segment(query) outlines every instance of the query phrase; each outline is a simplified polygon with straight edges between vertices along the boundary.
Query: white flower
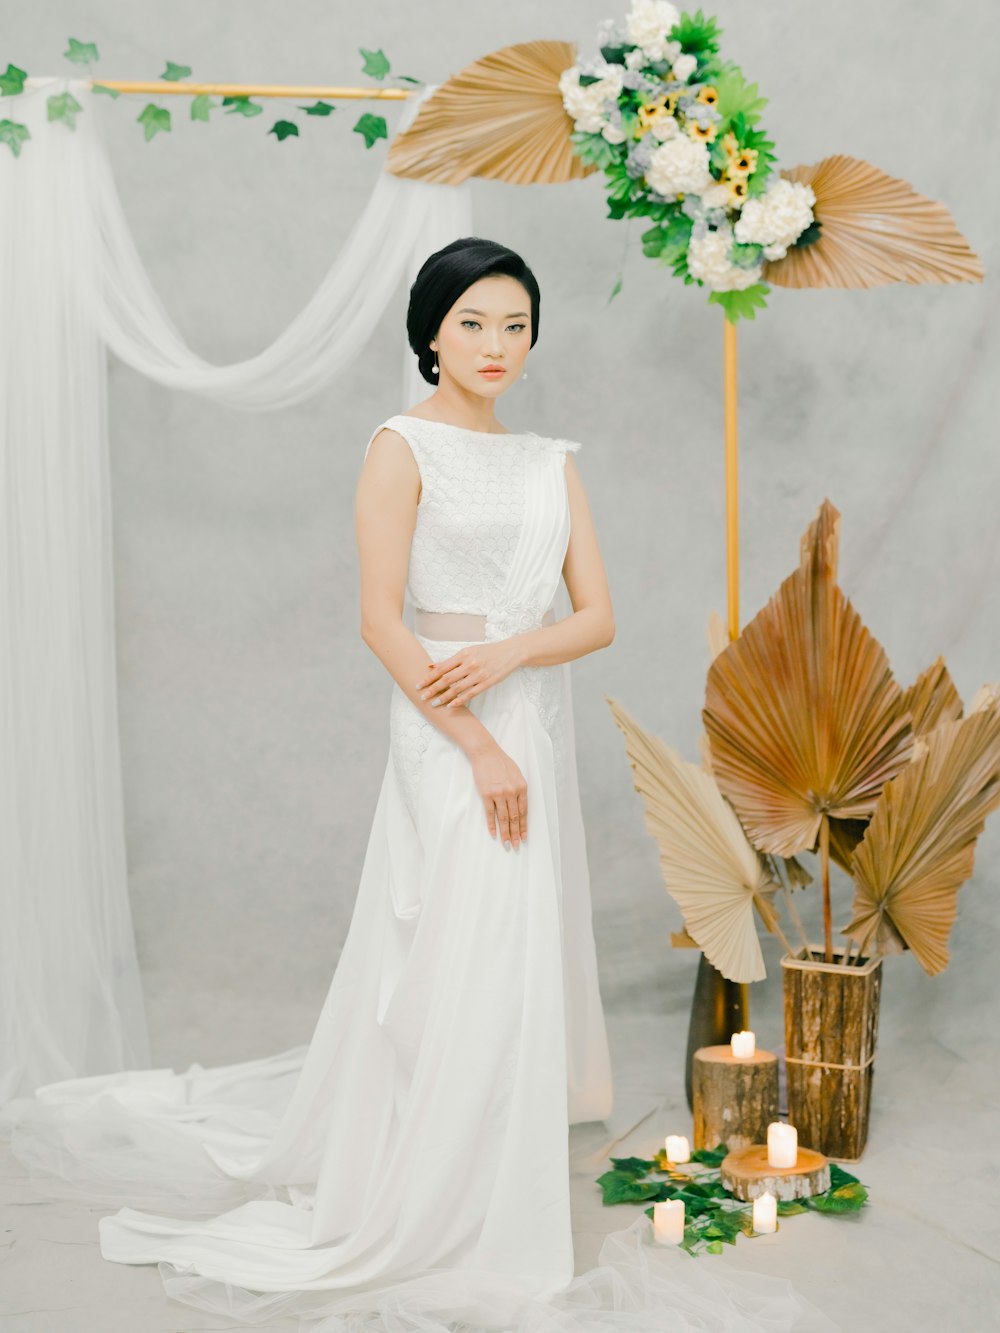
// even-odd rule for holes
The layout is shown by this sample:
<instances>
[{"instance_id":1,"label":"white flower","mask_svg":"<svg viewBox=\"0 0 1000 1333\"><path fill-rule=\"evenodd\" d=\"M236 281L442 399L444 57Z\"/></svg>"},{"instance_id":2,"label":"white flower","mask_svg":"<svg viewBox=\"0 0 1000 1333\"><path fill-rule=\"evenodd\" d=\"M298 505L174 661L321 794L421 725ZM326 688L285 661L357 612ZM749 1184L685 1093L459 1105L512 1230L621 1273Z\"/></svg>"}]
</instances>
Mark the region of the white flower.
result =
<instances>
[{"instance_id":1,"label":"white flower","mask_svg":"<svg viewBox=\"0 0 1000 1333\"><path fill-rule=\"evenodd\" d=\"M674 78L682 82L686 82L694 71L697 65L697 60L695 56L687 53L677 57L673 64L672 71Z\"/></svg>"},{"instance_id":2,"label":"white flower","mask_svg":"<svg viewBox=\"0 0 1000 1333\"><path fill-rule=\"evenodd\" d=\"M657 140L662 142L676 137L681 133L680 128L673 116L662 116L652 122L650 131Z\"/></svg>"},{"instance_id":3,"label":"white flower","mask_svg":"<svg viewBox=\"0 0 1000 1333\"><path fill-rule=\"evenodd\" d=\"M632 7L626 19L625 29L628 40L641 48L650 59L657 60L665 59L669 33L680 17L678 10L669 0L633 0Z\"/></svg>"},{"instance_id":4,"label":"white flower","mask_svg":"<svg viewBox=\"0 0 1000 1333\"><path fill-rule=\"evenodd\" d=\"M785 256L788 246L792 244L813 220L812 206L815 202L815 194L809 185L779 177L762 196L745 200L734 230L736 239L742 243L755 243L763 245L766 259L779 259Z\"/></svg>"},{"instance_id":5,"label":"white flower","mask_svg":"<svg viewBox=\"0 0 1000 1333\"><path fill-rule=\"evenodd\" d=\"M727 208L729 204L729 190L725 184L718 182L701 193L702 203L707 208Z\"/></svg>"},{"instance_id":6,"label":"white flower","mask_svg":"<svg viewBox=\"0 0 1000 1333\"><path fill-rule=\"evenodd\" d=\"M682 134L670 137L654 151L645 173L646 179L650 186L661 194L667 195L679 192L689 192L700 193L714 182L709 170L709 153L705 144Z\"/></svg>"},{"instance_id":7,"label":"white flower","mask_svg":"<svg viewBox=\"0 0 1000 1333\"><path fill-rule=\"evenodd\" d=\"M581 86L579 81L580 69L575 65L563 71L559 78L559 86L565 109L575 122L575 129L582 132L602 133L606 123L607 101L615 105L622 88L623 67L615 63L601 62L593 66L602 72L596 82Z\"/></svg>"},{"instance_id":8,"label":"white flower","mask_svg":"<svg viewBox=\"0 0 1000 1333\"><path fill-rule=\"evenodd\" d=\"M620 125L614 125L609 122L605 122L602 127L601 133L608 143L615 144L620 144L626 141L627 135Z\"/></svg>"},{"instance_id":9,"label":"white flower","mask_svg":"<svg viewBox=\"0 0 1000 1333\"><path fill-rule=\"evenodd\" d=\"M714 291L740 290L752 286L759 280L763 266L745 268L732 264L729 257L733 239L732 231L728 227L713 231L708 231L700 237L692 235L688 250L687 261L689 273Z\"/></svg>"},{"instance_id":10,"label":"white flower","mask_svg":"<svg viewBox=\"0 0 1000 1333\"><path fill-rule=\"evenodd\" d=\"M641 68L647 63L648 59L647 55L642 49L638 47L626 53L625 58L625 64L628 69L633 70Z\"/></svg>"}]
</instances>

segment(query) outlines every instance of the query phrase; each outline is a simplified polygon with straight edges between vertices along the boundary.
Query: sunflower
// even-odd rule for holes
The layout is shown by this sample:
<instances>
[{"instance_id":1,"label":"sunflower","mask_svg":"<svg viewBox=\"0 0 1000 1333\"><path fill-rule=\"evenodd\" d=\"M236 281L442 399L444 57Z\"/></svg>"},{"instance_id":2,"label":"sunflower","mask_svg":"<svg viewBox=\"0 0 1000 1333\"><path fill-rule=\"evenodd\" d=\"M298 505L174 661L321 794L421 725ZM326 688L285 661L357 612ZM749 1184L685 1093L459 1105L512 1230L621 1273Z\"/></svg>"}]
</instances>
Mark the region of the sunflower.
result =
<instances>
[{"instance_id":1,"label":"sunflower","mask_svg":"<svg viewBox=\"0 0 1000 1333\"><path fill-rule=\"evenodd\" d=\"M758 150L746 148L741 150L734 154L730 154L726 170L733 176L747 176L755 170L758 156Z\"/></svg>"},{"instance_id":2,"label":"sunflower","mask_svg":"<svg viewBox=\"0 0 1000 1333\"><path fill-rule=\"evenodd\" d=\"M703 125L693 120L688 120L685 127L688 134L691 138L705 143L711 143L715 140L717 132L717 128L715 124Z\"/></svg>"},{"instance_id":3,"label":"sunflower","mask_svg":"<svg viewBox=\"0 0 1000 1333\"><path fill-rule=\"evenodd\" d=\"M713 106L717 104L719 95L716 88L711 85L704 85L697 94L696 100L704 104Z\"/></svg>"}]
</instances>

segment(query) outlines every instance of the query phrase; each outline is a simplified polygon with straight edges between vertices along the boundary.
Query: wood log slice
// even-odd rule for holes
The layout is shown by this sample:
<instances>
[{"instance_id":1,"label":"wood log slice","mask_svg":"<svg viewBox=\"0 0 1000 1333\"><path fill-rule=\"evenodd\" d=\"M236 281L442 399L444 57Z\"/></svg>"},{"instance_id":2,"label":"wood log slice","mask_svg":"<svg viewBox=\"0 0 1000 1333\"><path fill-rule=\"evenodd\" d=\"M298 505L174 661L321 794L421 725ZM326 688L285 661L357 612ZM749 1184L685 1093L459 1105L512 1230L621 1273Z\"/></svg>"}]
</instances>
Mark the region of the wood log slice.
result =
<instances>
[{"instance_id":1,"label":"wood log slice","mask_svg":"<svg viewBox=\"0 0 1000 1333\"><path fill-rule=\"evenodd\" d=\"M802 1198L825 1192L831 1187L829 1160L821 1154L810 1149L798 1147L796 1167L778 1168L769 1165L766 1144L757 1143L729 1153L720 1166L720 1182L739 1199L750 1202L768 1191L781 1201Z\"/></svg>"}]
</instances>

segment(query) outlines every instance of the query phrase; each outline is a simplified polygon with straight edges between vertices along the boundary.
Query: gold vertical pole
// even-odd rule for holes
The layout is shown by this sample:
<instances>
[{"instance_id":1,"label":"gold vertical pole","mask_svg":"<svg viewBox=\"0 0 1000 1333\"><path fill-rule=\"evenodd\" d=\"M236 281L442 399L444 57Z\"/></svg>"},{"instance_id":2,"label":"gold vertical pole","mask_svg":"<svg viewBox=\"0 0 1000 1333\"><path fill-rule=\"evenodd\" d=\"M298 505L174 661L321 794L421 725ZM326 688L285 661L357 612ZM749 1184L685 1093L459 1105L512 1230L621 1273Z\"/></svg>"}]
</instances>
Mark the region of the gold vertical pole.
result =
<instances>
[{"instance_id":1,"label":"gold vertical pole","mask_svg":"<svg viewBox=\"0 0 1000 1333\"><path fill-rule=\"evenodd\" d=\"M727 565L728 629L730 642L739 636L739 558L738 549L737 366L736 325L724 316L724 411L726 478L726 543Z\"/></svg>"},{"instance_id":2,"label":"gold vertical pole","mask_svg":"<svg viewBox=\"0 0 1000 1333\"><path fill-rule=\"evenodd\" d=\"M736 324L723 316L724 348L724 410L726 493L726 544L728 631L730 642L739 636L739 535L738 512L738 439L737 416L737 357ZM740 987L740 998L749 1023L749 986L744 982Z\"/></svg>"}]
</instances>

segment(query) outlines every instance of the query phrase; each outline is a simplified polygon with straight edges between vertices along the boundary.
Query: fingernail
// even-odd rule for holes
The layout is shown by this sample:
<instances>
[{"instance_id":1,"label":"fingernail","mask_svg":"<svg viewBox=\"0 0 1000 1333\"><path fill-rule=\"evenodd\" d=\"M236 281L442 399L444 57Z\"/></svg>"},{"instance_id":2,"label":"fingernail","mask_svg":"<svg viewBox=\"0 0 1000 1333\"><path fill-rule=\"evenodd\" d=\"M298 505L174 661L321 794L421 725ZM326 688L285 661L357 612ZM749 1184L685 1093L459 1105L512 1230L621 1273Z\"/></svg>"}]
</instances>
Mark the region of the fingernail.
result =
<instances>
[{"instance_id":1,"label":"fingernail","mask_svg":"<svg viewBox=\"0 0 1000 1333\"><path fill-rule=\"evenodd\" d=\"M434 698L431 702L431 706L435 707L439 706L440 702L441 702L439 698Z\"/></svg>"},{"instance_id":2,"label":"fingernail","mask_svg":"<svg viewBox=\"0 0 1000 1333\"><path fill-rule=\"evenodd\" d=\"M510 850L511 846L511 842L509 840L505 840L504 844L505 848L505 849Z\"/></svg>"}]
</instances>

